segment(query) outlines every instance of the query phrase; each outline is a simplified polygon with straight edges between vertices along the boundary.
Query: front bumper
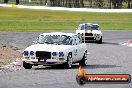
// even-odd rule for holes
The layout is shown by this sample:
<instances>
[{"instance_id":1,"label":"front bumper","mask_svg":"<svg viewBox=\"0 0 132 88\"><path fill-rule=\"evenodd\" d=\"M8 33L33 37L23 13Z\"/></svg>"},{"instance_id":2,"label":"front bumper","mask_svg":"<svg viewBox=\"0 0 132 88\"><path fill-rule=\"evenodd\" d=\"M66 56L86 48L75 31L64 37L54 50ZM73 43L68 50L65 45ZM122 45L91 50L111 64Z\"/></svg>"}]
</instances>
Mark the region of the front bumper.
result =
<instances>
[{"instance_id":1,"label":"front bumper","mask_svg":"<svg viewBox=\"0 0 132 88\"><path fill-rule=\"evenodd\" d=\"M48 59L44 61L38 61L38 59L22 59L22 61L33 65L53 65L62 64L66 62L65 60L61 60L53 59Z\"/></svg>"}]
</instances>

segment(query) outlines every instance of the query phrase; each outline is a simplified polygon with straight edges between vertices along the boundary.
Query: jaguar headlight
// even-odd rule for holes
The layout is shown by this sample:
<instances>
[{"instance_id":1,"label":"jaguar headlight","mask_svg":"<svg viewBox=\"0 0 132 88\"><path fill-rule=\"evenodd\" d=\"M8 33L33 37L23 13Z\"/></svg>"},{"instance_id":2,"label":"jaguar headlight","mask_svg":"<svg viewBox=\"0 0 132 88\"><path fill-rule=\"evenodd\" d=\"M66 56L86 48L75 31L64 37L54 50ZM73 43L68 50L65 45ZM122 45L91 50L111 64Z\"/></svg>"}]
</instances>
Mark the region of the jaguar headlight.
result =
<instances>
[{"instance_id":1,"label":"jaguar headlight","mask_svg":"<svg viewBox=\"0 0 132 88\"><path fill-rule=\"evenodd\" d=\"M28 51L24 51L23 54L25 56L29 56L29 52Z\"/></svg>"},{"instance_id":2,"label":"jaguar headlight","mask_svg":"<svg viewBox=\"0 0 132 88\"><path fill-rule=\"evenodd\" d=\"M57 52L52 52L52 56L57 56Z\"/></svg>"},{"instance_id":3,"label":"jaguar headlight","mask_svg":"<svg viewBox=\"0 0 132 88\"><path fill-rule=\"evenodd\" d=\"M35 53L34 51L30 51L30 55L32 56L36 54Z\"/></svg>"},{"instance_id":4,"label":"jaguar headlight","mask_svg":"<svg viewBox=\"0 0 132 88\"><path fill-rule=\"evenodd\" d=\"M64 53L63 52L59 52L59 57L63 57L64 55Z\"/></svg>"}]
</instances>

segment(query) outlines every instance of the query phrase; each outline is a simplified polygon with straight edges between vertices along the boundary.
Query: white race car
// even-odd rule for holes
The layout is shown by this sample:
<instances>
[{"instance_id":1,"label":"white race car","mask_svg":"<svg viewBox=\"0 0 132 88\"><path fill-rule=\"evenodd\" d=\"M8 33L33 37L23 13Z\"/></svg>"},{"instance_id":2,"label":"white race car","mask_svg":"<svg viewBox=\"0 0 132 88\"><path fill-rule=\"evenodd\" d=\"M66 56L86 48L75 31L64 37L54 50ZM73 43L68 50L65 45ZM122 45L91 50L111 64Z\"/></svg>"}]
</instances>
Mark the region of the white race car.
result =
<instances>
[{"instance_id":1,"label":"white race car","mask_svg":"<svg viewBox=\"0 0 132 88\"><path fill-rule=\"evenodd\" d=\"M82 39L82 42L93 41L94 41L101 44L102 42L102 33L99 29L99 25L98 24L86 23L82 23L84 24L80 24L76 31L76 33L78 36L79 34Z\"/></svg>"},{"instance_id":2,"label":"white race car","mask_svg":"<svg viewBox=\"0 0 132 88\"><path fill-rule=\"evenodd\" d=\"M79 65L86 65L87 53L88 53L86 44L85 43L81 43L80 39L79 39L78 35L70 33L54 32L50 33L46 33L40 34L34 43L34 44L26 48L23 52L23 67L26 69L31 69L34 64L34 66L43 65L49 65L63 64L65 67L70 68L71 68L73 63L79 63Z\"/></svg>"}]
</instances>

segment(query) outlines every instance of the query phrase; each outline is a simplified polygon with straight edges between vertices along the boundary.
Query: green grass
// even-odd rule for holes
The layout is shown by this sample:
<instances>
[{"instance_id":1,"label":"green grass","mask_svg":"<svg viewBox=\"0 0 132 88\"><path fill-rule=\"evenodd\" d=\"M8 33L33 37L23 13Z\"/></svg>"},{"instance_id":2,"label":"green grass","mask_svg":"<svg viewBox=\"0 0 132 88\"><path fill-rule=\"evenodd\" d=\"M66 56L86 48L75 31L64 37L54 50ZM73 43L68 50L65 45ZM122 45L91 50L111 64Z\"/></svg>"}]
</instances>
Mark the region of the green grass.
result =
<instances>
[{"instance_id":1,"label":"green grass","mask_svg":"<svg viewBox=\"0 0 132 88\"><path fill-rule=\"evenodd\" d=\"M101 29L106 30L131 30L132 28L132 13L102 13L84 12L78 12L62 11L58 11L40 10L33 10L10 8L0 8L0 31L37 31L43 31L54 30L58 31L63 30L75 30L76 27L78 27L78 24L88 22L96 23L100 24L101 28Z\"/></svg>"}]
</instances>

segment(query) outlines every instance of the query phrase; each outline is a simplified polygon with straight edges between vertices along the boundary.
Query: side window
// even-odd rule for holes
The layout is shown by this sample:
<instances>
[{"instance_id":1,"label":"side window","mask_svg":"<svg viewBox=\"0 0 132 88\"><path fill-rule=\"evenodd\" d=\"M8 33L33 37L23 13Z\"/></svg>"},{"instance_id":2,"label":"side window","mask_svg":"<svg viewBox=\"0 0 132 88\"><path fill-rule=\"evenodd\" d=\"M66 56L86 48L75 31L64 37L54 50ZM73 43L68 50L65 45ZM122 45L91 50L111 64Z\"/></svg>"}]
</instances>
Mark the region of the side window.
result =
<instances>
[{"instance_id":1,"label":"side window","mask_svg":"<svg viewBox=\"0 0 132 88\"><path fill-rule=\"evenodd\" d=\"M73 37L72 41L73 39L72 44L73 45L75 45L75 39Z\"/></svg>"},{"instance_id":2,"label":"side window","mask_svg":"<svg viewBox=\"0 0 132 88\"><path fill-rule=\"evenodd\" d=\"M66 44L67 45L72 45L73 39L72 38L68 38L64 41Z\"/></svg>"},{"instance_id":3,"label":"side window","mask_svg":"<svg viewBox=\"0 0 132 88\"><path fill-rule=\"evenodd\" d=\"M77 38L80 45L81 41L80 36L77 36Z\"/></svg>"},{"instance_id":4,"label":"side window","mask_svg":"<svg viewBox=\"0 0 132 88\"><path fill-rule=\"evenodd\" d=\"M72 45L76 45L75 42L75 37L70 38L72 39Z\"/></svg>"},{"instance_id":5,"label":"side window","mask_svg":"<svg viewBox=\"0 0 132 88\"><path fill-rule=\"evenodd\" d=\"M80 38L79 40L78 36L75 36L75 45L79 45L80 43Z\"/></svg>"}]
</instances>

